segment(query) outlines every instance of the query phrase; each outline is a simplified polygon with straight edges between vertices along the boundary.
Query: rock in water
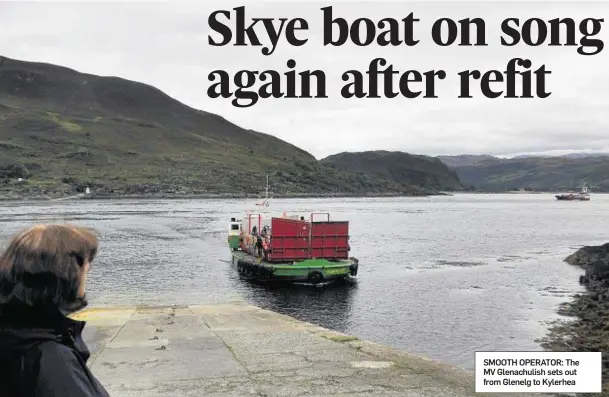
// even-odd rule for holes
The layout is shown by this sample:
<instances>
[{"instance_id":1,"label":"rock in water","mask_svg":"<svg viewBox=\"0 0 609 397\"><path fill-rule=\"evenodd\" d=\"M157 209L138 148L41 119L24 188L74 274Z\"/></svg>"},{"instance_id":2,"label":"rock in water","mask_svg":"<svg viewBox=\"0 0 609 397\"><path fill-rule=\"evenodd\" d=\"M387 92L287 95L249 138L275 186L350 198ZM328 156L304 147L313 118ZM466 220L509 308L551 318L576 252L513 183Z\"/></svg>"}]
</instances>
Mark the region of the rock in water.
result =
<instances>
[{"instance_id":1,"label":"rock in water","mask_svg":"<svg viewBox=\"0 0 609 397\"><path fill-rule=\"evenodd\" d=\"M599 246L586 246L565 258L566 262L572 265L582 267L585 271L584 282L593 279L598 280L609 279L609 243Z\"/></svg>"}]
</instances>

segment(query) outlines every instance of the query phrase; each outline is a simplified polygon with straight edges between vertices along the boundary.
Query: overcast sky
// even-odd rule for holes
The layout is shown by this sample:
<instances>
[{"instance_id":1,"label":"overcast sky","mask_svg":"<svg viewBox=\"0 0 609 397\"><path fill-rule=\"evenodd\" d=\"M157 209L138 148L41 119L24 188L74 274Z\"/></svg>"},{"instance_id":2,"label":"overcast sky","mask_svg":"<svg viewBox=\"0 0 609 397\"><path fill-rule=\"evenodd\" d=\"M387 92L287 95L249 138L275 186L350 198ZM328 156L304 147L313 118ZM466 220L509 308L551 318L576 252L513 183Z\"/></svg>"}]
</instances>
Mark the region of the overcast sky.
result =
<instances>
[{"instance_id":1,"label":"overcast sky","mask_svg":"<svg viewBox=\"0 0 609 397\"><path fill-rule=\"evenodd\" d=\"M511 17L526 18L536 17L548 20L557 17L571 17L578 23L588 17L606 19L598 37L609 43L609 2L421 2L415 3L289 2L181 2L149 3L0 3L0 55L23 60L54 63L89 73L118 76L151 84L189 106L219 114L243 127L271 134L297 145L320 158L337 152L385 149L432 155L470 153L504 154L554 151L609 150L609 47L594 56L579 55L576 47L527 47L524 43L510 48L501 46L501 20ZM242 69L287 71L286 61L294 58L297 71L319 69L326 72L328 99L262 99L250 108L235 108L231 99L207 97L208 73L221 68L233 74ZM309 24L309 30L297 32L298 37L306 37L310 40L302 47L291 47L282 35L274 54L263 56L260 47L210 47L207 36L220 37L208 26L208 17L214 10L227 10L246 4L246 17L305 18ZM371 60L382 56L400 72L412 69L422 72L443 69L448 78L437 82L437 98L345 99L341 97L342 73L350 69L366 71ZM334 5L334 14L351 22L360 16L377 21L385 17L404 18L411 12L419 19L414 30L418 45L391 47L345 45L341 47L323 46L321 6ZM553 92L547 99L488 99L483 97L475 80L471 85L472 99L459 99L458 72L470 69L503 71L512 57L530 58L533 71L545 64L552 74L547 77L546 90ZM433 21L443 17L458 19L480 17L485 18L487 47L440 47L433 43L430 32ZM257 31L263 44L270 42L260 27ZM577 43L583 35L577 30L575 35ZM228 24L234 28L234 11Z\"/></svg>"}]
</instances>

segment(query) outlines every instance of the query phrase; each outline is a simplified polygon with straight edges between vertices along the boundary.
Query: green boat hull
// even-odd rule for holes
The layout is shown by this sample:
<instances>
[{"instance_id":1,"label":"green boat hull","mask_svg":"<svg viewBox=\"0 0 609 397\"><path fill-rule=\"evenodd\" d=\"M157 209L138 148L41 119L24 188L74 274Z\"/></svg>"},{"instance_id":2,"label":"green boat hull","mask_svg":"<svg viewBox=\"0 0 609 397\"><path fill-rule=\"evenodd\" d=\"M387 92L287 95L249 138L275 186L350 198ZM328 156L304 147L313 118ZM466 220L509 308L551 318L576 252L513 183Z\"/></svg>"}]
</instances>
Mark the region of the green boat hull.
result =
<instances>
[{"instance_id":1,"label":"green boat hull","mask_svg":"<svg viewBox=\"0 0 609 397\"><path fill-rule=\"evenodd\" d=\"M335 261L331 261L324 259L310 259L292 263L269 263L261 260L240 250L231 250L232 259L232 263L236 268L239 274L251 279L297 282L302 282L316 284L335 281L355 277L357 274L359 264L357 259L353 258L347 260Z\"/></svg>"}]
</instances>

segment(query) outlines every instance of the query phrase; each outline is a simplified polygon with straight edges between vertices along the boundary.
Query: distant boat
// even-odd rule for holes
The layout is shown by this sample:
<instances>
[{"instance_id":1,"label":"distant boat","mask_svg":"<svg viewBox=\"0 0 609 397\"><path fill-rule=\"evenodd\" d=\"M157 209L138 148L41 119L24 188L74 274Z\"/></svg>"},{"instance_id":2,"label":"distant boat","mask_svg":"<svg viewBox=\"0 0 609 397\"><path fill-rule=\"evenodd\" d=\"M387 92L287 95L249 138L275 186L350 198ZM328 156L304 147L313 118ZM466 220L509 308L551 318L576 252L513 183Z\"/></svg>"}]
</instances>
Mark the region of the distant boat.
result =
<instances>
[{"instance_id":1,"label":"distant boat","mask_svg":"<svg viewBox=\"0 0 609 397\"><path fill-rule=\"evenodd\" d=\"M557 195L555 196L557 200L566 201L590 201L590 195L589 195L587 186L584 185L580 193L575 193L571 191L566 194Z\"/></svg>"}]
</instances>

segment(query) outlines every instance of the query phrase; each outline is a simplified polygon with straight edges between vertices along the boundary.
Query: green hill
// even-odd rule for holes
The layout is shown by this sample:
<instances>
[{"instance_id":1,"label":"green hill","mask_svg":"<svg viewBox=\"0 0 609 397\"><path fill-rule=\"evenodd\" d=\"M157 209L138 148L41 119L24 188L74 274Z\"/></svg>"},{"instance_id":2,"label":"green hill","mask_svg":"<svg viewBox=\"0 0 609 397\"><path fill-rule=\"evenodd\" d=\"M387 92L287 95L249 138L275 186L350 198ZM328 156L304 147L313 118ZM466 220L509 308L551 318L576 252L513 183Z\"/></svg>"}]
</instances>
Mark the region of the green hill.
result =
<instances>
[{"instance_id":1,"label":"green hill","mask_svg":"<svg viewBox=\"0 0 609 397\"><path fill-rule=\"evenodd\" d=\"M257 195L262 190L266 174L270 175L271 189L275 195L376 194L422 194L434 192L434 187L359 174L327 166L305 151L273 136L242 128L217 115L191 108L173 99L154 87L120 78L96 76L49 64L18 61L0 57L0 196L58 197L81 192L89 185L98 196L136 195Z\"/></svg>"},{"instance_id":2,"label":"green hill","mask_svg":"<svg viewBox=\"0 0 609 397\"><path fill-rule=\"evenodd\" d=\"M397 183L429 188L441 191L454 191L463 189L457 173L449 168L437 158L394 151L367 151L356 153L341 153L322 159L321 163L340 170L392 181Z\"/></svg>"},{"instance_id":3,"label":"green hill","mask_svg":"<svg viewBox=\"0 0 609 397\"><path fill-rule=\"evenodd\" d=\"M543 191L563 191L581 188L584 183L593 191L602 192L609 192L609 156L591 156L587 157L575 156L543 157L524 157L508 159L491 158L476 162L473 155L470 164L453 166L463 184L487 191L506 191L520 189ZM442 158L446 164L454 164L450 159ZM463 164L463 156L459 156L459 161Z\"/></svg>"}]
</instances>

